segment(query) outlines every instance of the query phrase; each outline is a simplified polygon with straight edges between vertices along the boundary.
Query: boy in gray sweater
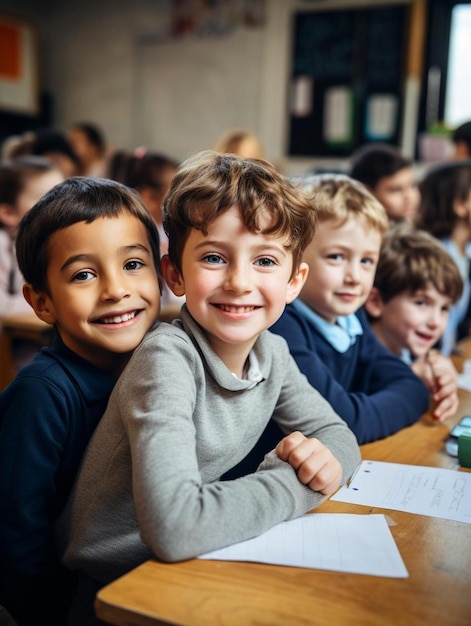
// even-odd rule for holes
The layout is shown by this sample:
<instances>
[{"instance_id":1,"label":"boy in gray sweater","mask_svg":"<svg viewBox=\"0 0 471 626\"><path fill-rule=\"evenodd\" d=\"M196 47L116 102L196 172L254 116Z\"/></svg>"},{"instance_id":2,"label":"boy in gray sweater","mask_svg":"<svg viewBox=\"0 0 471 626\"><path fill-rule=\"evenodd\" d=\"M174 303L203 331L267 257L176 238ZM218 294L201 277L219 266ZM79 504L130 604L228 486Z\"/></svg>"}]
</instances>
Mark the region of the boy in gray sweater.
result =
<instances>
[{"instance_id":1,"label":"boy in gray sweater","mask_svg":"<svg viewBox=\"0 0 471 626\"><path fill-rule=\"evenodd\" d=\"M309 271L301 257L316 228L316 212L309 201L268 163L205 151L185 161L176 175L164 203L164 226L169 238L169 254L163 258L164 274L174 294L187 297L180 319L149 332L120 377L86 455L74 494L57 534L62 535L65 565L79 570L94 590L152 557L169 562L183 560L258 535L277 523L297 517L316 507L346 481L361 459L356 439L341 418L300 373L283 339L267 331L299 292ZM256 472L228 482L219 480L252 449L272 416L286 436L266 457Z\"/></svg>"}]
</instances>

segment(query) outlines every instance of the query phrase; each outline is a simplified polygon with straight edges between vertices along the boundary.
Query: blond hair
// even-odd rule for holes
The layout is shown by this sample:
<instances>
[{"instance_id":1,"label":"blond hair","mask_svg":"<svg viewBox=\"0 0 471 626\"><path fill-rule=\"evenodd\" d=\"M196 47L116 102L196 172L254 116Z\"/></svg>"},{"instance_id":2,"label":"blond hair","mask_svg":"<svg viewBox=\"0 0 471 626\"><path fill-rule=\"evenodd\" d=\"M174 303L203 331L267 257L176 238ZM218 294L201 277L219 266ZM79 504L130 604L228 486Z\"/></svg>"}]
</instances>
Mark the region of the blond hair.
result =
<instances>
[{"instance_id":1,"label":"blond hair","mask_svg":"<svg viewBox=\"0 0 471 626\"><path fill-rule=\"evenodd\" d=\"M383 238L388 229L389 224L386 212L383 206L368 190L363 184L344 174L321 174L307 177L300 182L301 187L305 193L309 194L316 207L319 222L334 220L342 224L352 217L362 220L366 227L379 232Z\"/></svg>"},{"instance_id":2,"label":"blond hair","mask_svg":"<svg viewBox=\"0 0 471 626\"><path fill-rule=\"evenodd\" d=\"M213 149L217 152L229 154L233 154L247 158L246 149L247 145L250 145L250 158L264 158L263 150L260 142L257 136L252 132L243 128L234 128L226 131L218 138L214 145ZM245 149L242 147L245 143ZM242 150L244 154L240 154Z\"/></svg>"}]
</instances>

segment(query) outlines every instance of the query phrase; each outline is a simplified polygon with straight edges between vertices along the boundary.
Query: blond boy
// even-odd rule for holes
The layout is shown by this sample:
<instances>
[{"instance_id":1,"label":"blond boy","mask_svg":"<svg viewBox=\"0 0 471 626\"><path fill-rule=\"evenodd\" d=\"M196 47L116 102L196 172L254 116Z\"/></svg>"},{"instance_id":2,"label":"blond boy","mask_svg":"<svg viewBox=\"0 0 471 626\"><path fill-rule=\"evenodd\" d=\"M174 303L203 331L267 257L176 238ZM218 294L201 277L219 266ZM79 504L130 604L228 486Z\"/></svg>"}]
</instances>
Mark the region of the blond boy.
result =
<instances>
[{"instance_id":1,"label":"blond boy","mask_svg":"<svg viewBox=\"0 0 471 626\"><path fill-rule=\"evenodd\" d=\"M318 212L319 224L313 239L305 252L305 260L309 266L309 274L299 297L289 305L272 330L285 338L299 367L316 389L326 398L349 425L361 444L385 437L414 422L428 409L428 394L425 386L407 365L381 345L371 330L362 308L372 288L382 240L388 226L388 220L383 207L362 184L344 175L326 174L305 181L303 188L311 193Z\"/></svg>"}]
</instances>

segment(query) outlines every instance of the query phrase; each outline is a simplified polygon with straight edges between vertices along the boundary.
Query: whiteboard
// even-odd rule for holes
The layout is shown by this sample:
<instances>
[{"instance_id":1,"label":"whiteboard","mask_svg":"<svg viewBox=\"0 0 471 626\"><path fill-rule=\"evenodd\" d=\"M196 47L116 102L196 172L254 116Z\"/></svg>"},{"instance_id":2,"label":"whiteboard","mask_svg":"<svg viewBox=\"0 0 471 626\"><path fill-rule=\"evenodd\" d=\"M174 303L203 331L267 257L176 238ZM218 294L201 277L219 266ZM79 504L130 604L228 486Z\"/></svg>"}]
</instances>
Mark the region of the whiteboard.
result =
<instances>
[{"instance_id":1,"label":"whiteboard","mask_svg":"<svg viewBox=\"0 0 471 626\"><path fill-rule=\"evenodd\" d=\"M197 151L212 147L219 135L231 127L245 127L258 134L260 126L261 78L262 57L264 50L264 29L253 29L239 28L230 35L201 37L193 36L154 43L136 43L135 56L135 94L139 94L134 103L134 134L139 145L144 145L150 149L162 151L181 160Z\"/></svg>"}]
</instances>

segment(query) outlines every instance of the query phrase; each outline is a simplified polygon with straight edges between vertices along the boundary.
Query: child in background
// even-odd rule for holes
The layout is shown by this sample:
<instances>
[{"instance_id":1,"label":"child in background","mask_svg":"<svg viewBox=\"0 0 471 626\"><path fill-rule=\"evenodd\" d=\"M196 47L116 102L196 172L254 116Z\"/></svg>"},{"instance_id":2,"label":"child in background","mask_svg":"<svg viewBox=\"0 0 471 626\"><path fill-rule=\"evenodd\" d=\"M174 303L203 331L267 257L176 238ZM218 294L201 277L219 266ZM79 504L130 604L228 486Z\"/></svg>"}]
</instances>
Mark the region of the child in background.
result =
<instances>
[{"instance_id":1,"label":"child in background","mask_svg":"<svg viewBox=\"0 0 471 626\"><path fill-rule=\"evenodd\" d=\"M376 272L374 286L365 305L373 331L381 343L393 353L405 360L428 387L434 404L431 416L440 421L455 415L458 406L457 373L450 359L433 349L445 330L452 305L458 301L462 291L463 282L456 264L440 243L428 233L404 225L394 228L384 240Z\"/></svg>"},{"instance_id":2,"label":"child in background","mask_svg":"<svg viewBox=\"0 0 471 626\"><path fill-rule=\"evenodd\" d=\"M471 121L468 121L457 127L452 134L452 140L454 147L454 159L459 160L467 160L471 159Z\"/></svg>"},{"instance_id":3,"label":"child in background","mask_svg":"<svg viewBox=\"0 0 471 626\"><path fill-rule=\"evenodd\" d=\"M429 170L420 183L421 201L415 224L417 228L425 230L440 240L457 265L463 280L463 292L460 299L451 309L447 325L441 340L441 351L446 357L452 353L458 340L468 335L471 321L470 305L471 285L470 279L471 239L471 161L458 161L436 166Z\"/></svg>"},{"instance_id":4,"label":"child in background","mask_svg":"<svg viewBox=\"0 0 471 626\"><path fill-rule=\"evenodd\" d=\"M214 146L214 150L221 153L230 154L234 154L242 158L264 159L263 149L257 136L250 131L242 128L236 128L225 131L217 140Z\"/></svg>"},{"instance_id":5,"label":"child in background","mask_svg":"<svg viewBox=\"0 0 471 626\"><path fill-rule=\"evenodd\" d=\"M58 533L67 542L64 564L81 571L93 591L151 557L170 562L183 560L260 534L277 523L297 517L314 508L349 477L359 460L358 445L347 426L299 371L284 341L267 331L302 287L307 271L301 256L315 229L316 213L313 205L268 163L205 151L184 162L172 182L163 207L164 226L169 237L169 255L162 260L166 280L176 295L187 297L180 319L151 331L134 354L118 382L85 457L74 494ZM222 483L220 476L245 456L253 447L272 415L286 436L253 474ZM77 608L92 604L93 594L77 599Z\"/></svg>"},{"instance_id":6,"label":"child in background","mask_svg":"<svg viewBox=\"0 0 471 626\"><path fill-rule=\"evenodd\" d=\"M35 155L43 156L56 164L62 172L64 177L67 178L78 174L80 170L80 162L65 134L55 129L46 128L37 131L29 144L25 146L29 153Z\"/></svg>"},{"instance_id":7,"label":"child in background","mask_svg":"<svg viewBox=\"0 0 471 626\"><path fill-rule=\"evenodd\" d=\"M18 224L25 213L48 191L56 184L63 180L63 176L59 169L50 161L41 157L25 156L0 163L0 316L5 315L29 314L32 310L23 296L22 289L24 280L19 269L15 253L15 241ZM37 342L17 338L12 341L12 357L15 370L19 369L31 359L41 346Z\"/></svg>"},{"instance_id":8,"label":"child in background","mask_svg":"<svg viewBox=\"0 0 471 626\"><path fill-rule=\"evenodd\" d=\"M17 257L26 282L24 296L39 318L55 327L57 336L52 347L44 349L18 373L14 380L0 395L0 564L1 577L0 604L6 607L21 626L64 624L73 581L52 550L52 526L64 507L83 453L90 437L105 408L115 381L134 350L158 317L160 262L158 235L152 218L134 193L119 183L97 179L71 178L52 188L21 220L17 238Z\"/></svg>"},{"instance_id":9,"label":"child in background","mask_svg":"<svg viewBox=\"0 0 471 626\"><path fill-rule=\"evenodd\" d=\"M59 170L48 160L38 157L20 157L0 164L0 315L32 312L31 308L23 297L22 288L24 280L18 267L15 252L15 241L18 224L25 213L48 191L56 184L62 181L63 177Z\"/></svg>"},{"instance_id":10,"label":"child in background","mask_svg":"<svg viewBox=\"0 0 471 626\"><path fill-rule=\"evenodd\" d=\"M128 162L126 178L122 182L132 188L136 189L140 195L142 200L152 215L159 231L161 254L166 254L168 250L168 240L162 225L162 201L170 186L172 180L177 171L178 165L177 161L170 157L161 153L145 152L139 156L133 155Z\"/></svg>"},{"instance_id":11,"label":"child in background","mask_svg":"<svg viewBox=\"0 0 471 626\"><path fill-rule=\"evenodd\" d=\"M391 223L414 218L417 211L420 199L420 195L412 162L404 157L396 147L386 144L375 144L366 144L354 152L351 158L350 176L364 184L367 188L383 205Z\"/></svg>"},{"instance_id":12,"label":"child in background","mask_svg":"<svg viewBox=\"0 0 471 626\"><path fill-rule=\"evenodd\" d=\"M319 224L315 236L306 251L305 260L309 266L308 277L298 299L288 306L279 320L271 329L285 338L300 369L312 384L332 405L352 429L361 444L385 437L415 422L427 410L429 401L426 387L415 375L408 366L382 346L372 332L362 308L372 287L382 239L389 223L382 206L361 183L341 174L325 174L306 180L303 188L313 195L313 201L318 211Z\"/></svg>"},{"instance_id":13,"label":"child in background","mask_svg":"<svg viewBox=\"0 0 471 626\"><path fill-rule=\"evenodd\" d=\"M84 176L99 177L104 177L107 171L106 150L106 143L104 135L97 125L87 122L76 122L71 125L67 132L67 138L80 163L79 168L79 174Z\"/></svg>"}]
</instances>

